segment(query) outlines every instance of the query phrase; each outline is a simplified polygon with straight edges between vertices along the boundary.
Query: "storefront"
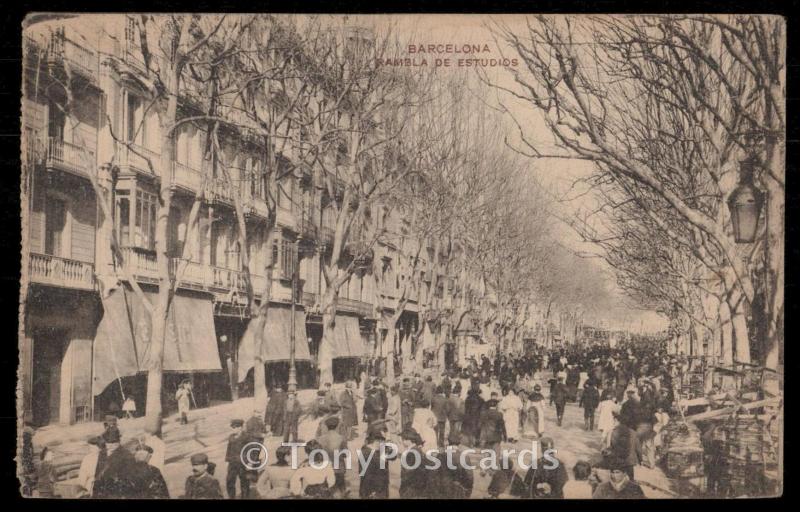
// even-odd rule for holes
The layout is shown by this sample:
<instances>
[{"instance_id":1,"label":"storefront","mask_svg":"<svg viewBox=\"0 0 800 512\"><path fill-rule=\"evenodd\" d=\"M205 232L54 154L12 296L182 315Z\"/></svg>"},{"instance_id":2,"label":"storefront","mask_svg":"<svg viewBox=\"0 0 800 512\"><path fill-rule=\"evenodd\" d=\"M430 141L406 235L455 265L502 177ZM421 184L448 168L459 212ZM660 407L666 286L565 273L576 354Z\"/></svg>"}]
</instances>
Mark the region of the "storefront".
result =
<instances>
[{"instance_id":1,"label":"storefront","mask_svg":"<svg viewBox=\"0 0 800 512\"><path fill-rule=\"evenodd\" d=\"M20 352L20 376L22 383L25 420L36 426L58 423L67 424L91 420L92 407L91 381L92 377L92 342L99 312L97 294L81 291L33 286L30 290L26 306L25 333Z\"/></svg>"},{"instance_id":2,"label":"storefront","mask_svg":"<svg viewBox=\"0 0 800 512\"><path fill-rule=\"evenodd\" d=\"M306 325L305 312L297 309L294 314L294 326L292 326L292 313L290 308L282 305L270 305L262 333L261 358L266 364L266 376L268 389L273 389L276 385L287 386L292 335L295 341L295 356L298 386L300 389L313 387L315 378L311 362ZM239 344L237 365L238 381L247 387L252 388L253 369L255 362L255 321L251 319Z\"/></svg>"},{"instance_id":3,"label":"storefront","mask_svg":"<svg viewBox=\"0 0 800 512\"><path fill-rule=\"evenodd\" d=\"M332 341L333 373L334 383L341 382L351 379L356 380L359 376L363 356L367 355L365 340L360 328L358 317L344 314L338 314L334 323Z\"/></svg>"},{"instance_id":4,"label":"storefront","mask_svg":"<svg viewBox=\"0 0 800 512\"><path fill-rule=\"evenodd\" d=\"M131 396L136 403L138 415L144 413L145 403L147 370L150 364L152 323L150 315L138 295L126 286L114 290L109 297L103 300L103 317L97 329L93 362L94 370L95 418L106 412L119 410L124 397ZM175 407L174 393L180 381L187 379L194 383L195 406L203 407L209 404L211 384L208 375L221 372L220 356L215 335L212 298L202 293L179 292L174 296L169 310L164 343L162 396L165 412ZM149 289L144 291L151 304L156 304L157 291Z\"/></svg>"}]
</instances>

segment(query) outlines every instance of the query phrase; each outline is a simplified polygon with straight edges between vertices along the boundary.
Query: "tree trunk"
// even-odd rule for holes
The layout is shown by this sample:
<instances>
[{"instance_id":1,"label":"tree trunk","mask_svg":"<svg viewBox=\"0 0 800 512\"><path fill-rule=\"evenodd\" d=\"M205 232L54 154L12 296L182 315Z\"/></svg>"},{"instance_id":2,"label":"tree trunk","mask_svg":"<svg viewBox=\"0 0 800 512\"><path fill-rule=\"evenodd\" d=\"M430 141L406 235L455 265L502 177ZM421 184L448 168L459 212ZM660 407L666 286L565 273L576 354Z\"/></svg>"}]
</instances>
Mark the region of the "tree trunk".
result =
<instances>
[{"instance_id":1,"label":"tree trunk","mask_svg":"<svg viewBox=\"0 0 800 512\"><path fill-rule=\"evenodd\" d=\"M387 349L385 350L386 358L386 374L385 374L387 381L390 386L394 384L395 380L394 358L396 338L396 329L393 324L387 324L388 326L386 336L382 342Z\"/></svg>"},{"instance_id":2,"label":"tree trunk","mask_svg":"<svg viewBox=\"0 0 800 512\"><path fill-rule=\"evenodd\" d=\"M734 360L743 363L751 363L750 350L750 344L748 327L744 312L744 298L738 293L734 291L729 297L728 302L729 309L731 313L731 323L733 331L734 345Z\"/></svg>"},{"instance_id":3,"label":"tree trunk","mask_svg":"<svg viewBox=\"0 0 800 512\"><path fill-rule=\"evenodd\" d=\"M318 355L318 366L320 373L320 384L333 383L333 372L332 368L333 358L333 354L332 350L334 341L334 328L336 313L336 303L338 299L338 290L330 285L326 290L323 299L323 333Z\"/></svg>"},{"instance_id":4,"label":"tree trunk","mask_svg":"<svg viewBox=\"0 0 800 512\"><path fill-rule=\"evenodd\" d=\"M265 362L262 357L263 334L268 312L263 310L256 318L250 321L255 321L254 340L253 339L254 350L253 383L254 394L253 403L253 415L260 417L264 415L268 399L268 392L266 384L266 369Z\"/></svg>"},{"instance_id":5,"label":"tree trunk","mask_svg":"<svg viewBox=\"0 0 800 512\"><path fill-rule=\"evenodd\" d=\"M170 175L173 151L173 140L170 129L176 119L177 107L177 99L170 98L165 113L160 117L161 137L161 154L159 163L161 176L160 191L160 200L156 219L155 240L156 261L159 278L159 287L156 303L151 316L151 335L148 368L145 427L147 432L154 435L160 435L163 415L161 398L163 374L163 362L168 319L173 285L170 275L170 261L168 251L168 229L172 195ZM173 71L170 83L174 88L169 90L177 90L177 77Z\"/></svg>"}]
</instances>

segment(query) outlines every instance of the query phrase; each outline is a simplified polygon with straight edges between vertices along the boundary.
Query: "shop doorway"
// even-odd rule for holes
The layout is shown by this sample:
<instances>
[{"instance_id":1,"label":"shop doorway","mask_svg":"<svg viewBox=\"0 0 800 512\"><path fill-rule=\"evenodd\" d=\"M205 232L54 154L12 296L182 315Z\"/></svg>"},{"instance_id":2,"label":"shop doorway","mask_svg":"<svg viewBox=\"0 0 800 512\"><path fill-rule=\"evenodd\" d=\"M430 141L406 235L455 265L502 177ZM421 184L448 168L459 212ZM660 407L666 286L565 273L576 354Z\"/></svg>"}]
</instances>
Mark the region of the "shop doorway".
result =
<instances>
[{"instance_id":1,"label":"shop doorway","mask_svg":"<svg viewBox=\"0 0 800 512\"><path fill-rule=\"evenodd\" d=\"M42 328L35 330L33 346L32 391L32 419L35 426L41 426L60 421L62 392L68 393L69 389L63 390L61 384L61 368L67 342L67 333L64 329Z\"/></svg>"}]
</instances>

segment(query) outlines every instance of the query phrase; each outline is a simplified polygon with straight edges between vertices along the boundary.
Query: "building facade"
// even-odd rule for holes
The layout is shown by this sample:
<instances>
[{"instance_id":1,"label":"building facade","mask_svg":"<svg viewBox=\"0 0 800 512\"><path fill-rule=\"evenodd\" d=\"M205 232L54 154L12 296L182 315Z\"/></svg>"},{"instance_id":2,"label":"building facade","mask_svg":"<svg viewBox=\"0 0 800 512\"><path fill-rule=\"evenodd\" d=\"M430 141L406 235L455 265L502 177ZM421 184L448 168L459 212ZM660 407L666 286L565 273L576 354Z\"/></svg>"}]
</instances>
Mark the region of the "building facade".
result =
<instances>
[{"instance_id":1,"label":"building facade","mask_svg":"<svg viewBox=\"0 0 800 512\"><path fill-rule=\"evenodd\" d=\"M93 16L93 21L62 19L36 22L25 29L23 123L23 318L20 345L23 404L26 420L35 425L88 421L120 406L124 396L133 396L142 411L150 320L136 287L147 297L155 297L160 282L155 249L160 185L169 179L172 195L167 244L176 285L165 344L163 389L167 408L180 380L194 380L196 400L203 402L234 399L252 377L252 353L247 364L242 348L250 317L242 252L249 254L249 274L256 304L265 299L267 259L273 262L269 315L266 326L270 383L286 381L289 337L296 339L300 387L316 386L315 360L322 335L320 300L326 291L321 269L333 240L335 220L324 188L303 168L284 173L269 191L261 177L267 164L259 141L232 128L220 142L230 180L225 178L220 163L204 150L208 134L191 122L176 129L169 167L164 169L158 120L148 105L141 53L131 18L123 15ZM404 220L396 210L383 227L380 215L369 228L391 236L380 236L373 248L374 264L357 269L340 291L337 306L337 357L334 361L334 380L355 377L360 364L386 357L385 338L389 329L397 329L401 341L415 336L432 300L450 312L467 310L474 294L471 275L463 271L442 274L439 289L429 291L431 265L423 261L416 273L409 271ZM474 325L450 327L439 342L443 359L457 364L456 340L475 335ZM406 280L414 281L412 294L397 325L385 325L381 319L398 307L398 295ZM236 204L245 210L247 247L241 247ZM292 278L296 270L300 285L292 319ZM357 252L365 237L356 237L346 250ZM293 155L288 152L277 160L290 166ZM268 193L276 198L271 220ZM189 224L198 198L197 222Z\"/></svg>"}]
</instances>

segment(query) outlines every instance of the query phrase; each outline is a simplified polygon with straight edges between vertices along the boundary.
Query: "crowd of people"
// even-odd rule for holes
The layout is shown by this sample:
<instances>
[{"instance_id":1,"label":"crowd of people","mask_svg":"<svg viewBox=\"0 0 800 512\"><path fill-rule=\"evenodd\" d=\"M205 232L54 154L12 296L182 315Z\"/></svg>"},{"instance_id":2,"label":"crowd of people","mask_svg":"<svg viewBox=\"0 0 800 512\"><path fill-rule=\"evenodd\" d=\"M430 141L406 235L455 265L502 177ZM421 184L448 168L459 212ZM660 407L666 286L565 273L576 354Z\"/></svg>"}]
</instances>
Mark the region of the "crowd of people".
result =
<instances>
[{"instance_id":1,"label":"crowd of people","mask_svg":"<svg viewBox=\"0 0 800 512\"><path fill-rule=\"evenodd\" d=\"M553 498L640 498L644 496L633 469L638 465L654 466L661 443L659 434L669 420L673 402L672 380L676 374L676 362L651 346L610 348L604 345L572 349L534 350L524 355L471 358L463 366L437 375L402 375L394 385L379 377L350 380L338 391L329 383L323 384L310 408L301 406L296 394L279 387L271 391L264 415L232 420L225 458L227 469L223 486L214 474L216 467L205 452L193 455L183 494L184 498L389 497L392 478L389 462L399 455L386 453L385 442L396 443L402 454L436 452L435 457L444 457L448 450L455 461L465 449L483 449L499 454L501 449L521 441L537 443L539 457L556 448L552 435L563 425L565 408L571 403L583 410L583 429L598 432L601 449L594 461L580 460L570 469L559 463L546 469L544 460L525 471L516 466L480 469L442 463L435 470L421 465L415 469L401 468L398 488L401 498L471 498L477 472L489 480L488 497ZM93 448L81 464L79 481L84 495L97 498L132 497L155 498L170 496L162 474L165 448L158 436L137 442L133 450L122 447L115 417L109 416L103 434L88 441ZM247 467L241 453L247 444L275 437L284 442L302 442L308 459L297 467L290 465L290 448L281 445L265 467ZM341 459L350 445L361 441L357 491L346 480L346 464ZM40 495L49 493L46 456L40 466ZM313 459L322 453L341 462L320 467ZM555 409L555 422L545 421L545 409ZM180 422L187 421L183 409Z\"/></svg>"}]
</instances>

